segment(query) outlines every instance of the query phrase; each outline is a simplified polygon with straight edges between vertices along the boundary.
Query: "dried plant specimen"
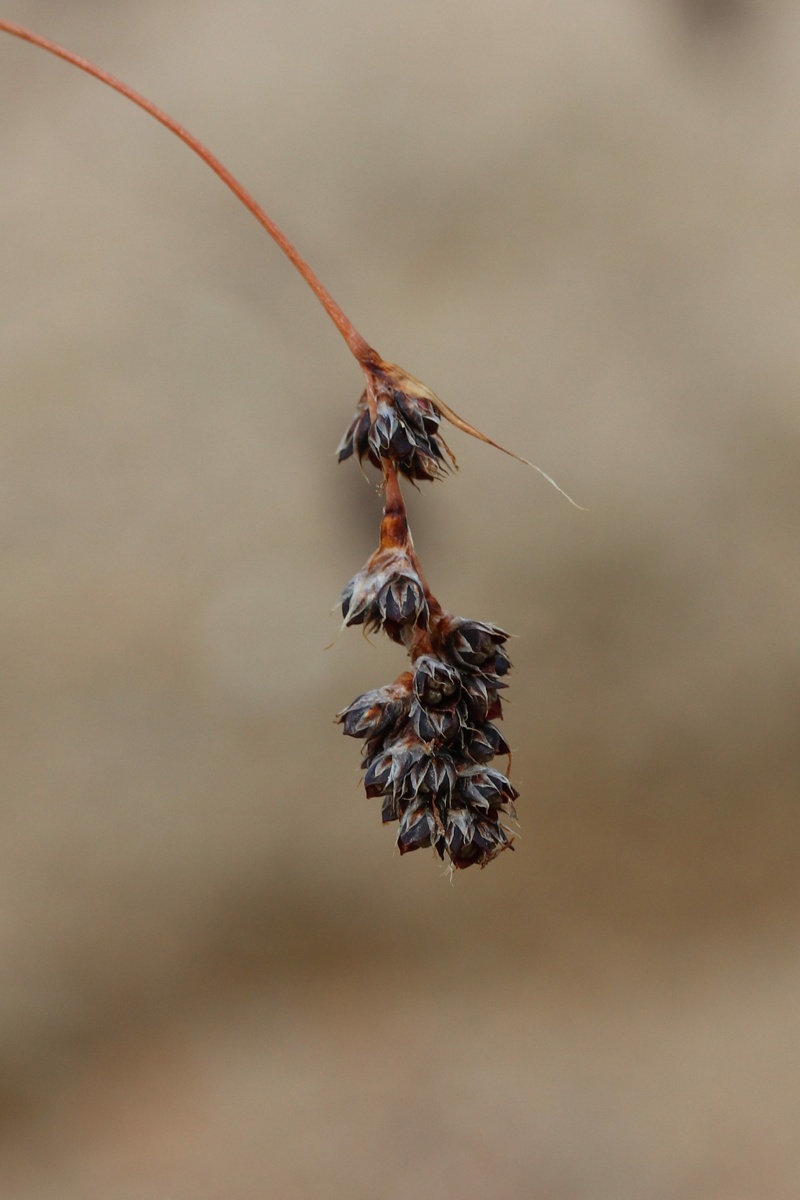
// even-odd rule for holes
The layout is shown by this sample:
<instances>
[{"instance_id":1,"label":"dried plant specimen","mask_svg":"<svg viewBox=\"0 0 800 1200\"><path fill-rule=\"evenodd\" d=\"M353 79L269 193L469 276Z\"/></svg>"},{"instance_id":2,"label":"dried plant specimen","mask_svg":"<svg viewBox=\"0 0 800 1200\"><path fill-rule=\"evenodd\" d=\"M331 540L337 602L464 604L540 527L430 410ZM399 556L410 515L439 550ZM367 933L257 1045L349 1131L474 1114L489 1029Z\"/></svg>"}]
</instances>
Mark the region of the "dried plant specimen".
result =
<instances>
[{"instance_id":1,"label":"dried plant specimen","mask_svg":"<svg viewBox=\"0 0 800 1200\"><path fill-rule=\"evenodd\" d=\"M401 477L415 483L442 480L457 464L441 433L442 420L518 459L462 419L416 378L384 359L365 341L285 234L219 160L189 132L138 92L93 64L37 34L0 19L0 30L41 48L88 73L134 102L181 139L215 172L264 227L312 289L343 338L363 373L365 388L337 450L340 462L353 456L380 471L384 502L379 548L345 586L341 599L344 624L383 633L406 649L410 664L394 681L362 695L337 716L345 734L363 741L364 787L368 798L380 799L383 822L397 822L397 844L402 854L427 846L454 868L486 864L513 843L508 828L518 794L506 776L490 764L496 756L510 756L508 745L494 722L502 717L502 695L510 665L505 646L509 635L494 624L448 614L429 589L411 538L400 483Z\"/></svg>"}]
</instances>

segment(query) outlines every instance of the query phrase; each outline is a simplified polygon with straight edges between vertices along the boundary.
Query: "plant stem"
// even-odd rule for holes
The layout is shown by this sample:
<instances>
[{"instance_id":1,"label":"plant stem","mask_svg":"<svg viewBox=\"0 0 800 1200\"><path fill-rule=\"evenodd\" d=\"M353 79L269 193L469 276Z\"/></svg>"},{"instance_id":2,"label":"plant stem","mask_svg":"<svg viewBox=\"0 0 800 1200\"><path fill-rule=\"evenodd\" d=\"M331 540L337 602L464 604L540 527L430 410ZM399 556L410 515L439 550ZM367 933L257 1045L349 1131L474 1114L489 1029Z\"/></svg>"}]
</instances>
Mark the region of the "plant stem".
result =
<instances>
[{"instance_id":1,"label":"plant stem","mask_svg":"<svg viewBox=\"0 0 800 1200\"><path fill-rule=\"evenodd\" d=\"M133 102L171 131L202 159L220 178L270 235L311 288L336 326L355 358L363 367L380 358L358 332L291 241L242 185L210 150L169 115L135 90L94 64L42 36L0 18L0 31L28 42L62 59L87 73Z\"/></svg>"},{"instance_id":2,"label":"plant stem","mask_svg":"<svg viewBox=\"0 0 800 1200\"><path fill-rule=\"evenodd\" d=\"M385 512L405 516L405 506L396 469L391 461L387 459L383 459L385 507Z\"/></svg>"},{"instance_id":3,"label":"plant stem","mask_svg":"<svg viewBox=\"0 0 800 1200\"><path fill-rule=\"evenodd\" d=\"M381 529L381 546L398 546L404 549L416 569L432 612L441 612L441 607L431 592L415 549L408 523L407 512L397 471L390 459L382 459L384 482L384 511Z\"/></svg>"}]
</instances>

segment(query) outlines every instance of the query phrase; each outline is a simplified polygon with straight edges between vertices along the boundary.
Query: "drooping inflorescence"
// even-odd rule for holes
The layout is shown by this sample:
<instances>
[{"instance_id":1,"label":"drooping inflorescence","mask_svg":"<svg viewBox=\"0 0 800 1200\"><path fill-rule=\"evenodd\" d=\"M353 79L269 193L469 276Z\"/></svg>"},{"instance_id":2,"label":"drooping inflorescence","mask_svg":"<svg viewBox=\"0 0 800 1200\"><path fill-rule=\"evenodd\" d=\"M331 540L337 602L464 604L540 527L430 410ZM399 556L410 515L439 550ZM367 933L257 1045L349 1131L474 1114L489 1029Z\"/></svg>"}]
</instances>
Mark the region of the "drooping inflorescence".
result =
<instances>
[{"instance_id":1,"label":"drooping inflorescence","mask_svg":"<svg viewBox=\"0 0 800 1200\"><path fill-rule=\"evenodd\" d=\"M398 476L417 482L438 480L457 465L439 430L443 417L462 431L531 466L561 492L549 475L470 425L423 384L397 366L383 360L364 339L287 236L216 156L172 117L128 85L86 59L36 33L0 18L0 30L71 64L127 98L167 128L206 163L266 230L315 294L364 373L367 386L338 449L339 462L354 456L382 470L385 499L380 546L341 594L344 622L375 632L381 630L407 649L412 667L392 683L359 696L338 718L346 734L363 740L364 783L368 797L381 798L383 820L399 822L397 841L402 854L429 845L455 868L486 864L512 843L503 821L515 818L513 803L518 794L504 774L489 765L496 755L510 755L506 741L493 722L503 715L500 696L510 664L504 647L509 635L494 625L446 613L426 584L410 535Z\"/></svg>"},{"instance_id":2,"label":"drooping inflorescence","mask_svg":"<svg viewBox=\"0 0 800 1200\"><path fill-rule=\"evenodd\" d=\"M505 646L509 635L494 624L458 617L444 611L427 586L411 539L398 480L400 473L413 481L440 478L455 461L438 433L440 418L434 395L399 369L383 362L367 376L368 386L339 448L340 462L355 453L360 460L366 458L383 471L385 494L380 546L343 590L341 601L344 625L361 625L369 632L382 631L406 648L412 665L393 682L361 695L336 717L345 734L363 741L362 763L366 797L380 799L383 822L398 822L397 844L402 854L429 846L456 868L486 864L513 843L505 823L515 818L514 801L519 795L506 776L489 764L498 755L510 755L509 747L494 721L502 717L501 694L510 665Z\"/></svg>"}]
</instances>

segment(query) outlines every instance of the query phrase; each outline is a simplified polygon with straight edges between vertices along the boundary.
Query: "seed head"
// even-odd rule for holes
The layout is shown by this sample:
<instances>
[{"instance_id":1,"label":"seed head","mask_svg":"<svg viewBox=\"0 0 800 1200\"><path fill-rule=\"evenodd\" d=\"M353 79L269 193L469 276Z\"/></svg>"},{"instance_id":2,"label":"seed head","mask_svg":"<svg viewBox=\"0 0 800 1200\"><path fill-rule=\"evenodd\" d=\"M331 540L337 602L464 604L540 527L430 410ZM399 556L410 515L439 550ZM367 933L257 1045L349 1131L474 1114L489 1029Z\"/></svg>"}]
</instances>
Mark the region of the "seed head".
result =
<instances>
[{"instance_id":1,"label":"seed head","mask_svg":"<svg viewBox=\"0 0 800 1200\"><path fill-rule=\"evenodd\" d=\"M374 417L371 413L367 390L363 393L354 416L337 450L338 461L343 461L356 454L361 463L366 458L380 470L383 461L390 461L399 473L413 481L438 479L446 475L456 462L439 432L441 417L431 392L422 384L392 364L383 363L372 371L370 382L373 395Z\"/></svg>"},{"instance_id":2,"label":"seed head","mask_svg":"<svg viewBox=\"0 0 800 1200\"><path fill-rule=\"evenodd\" d=\"M429 610L424 587L407 552L399 547L380 548L345 587L341 599L343 617L347 626L362 624L367 632L373 632L383 628L394 641L402 642L404 629L427 626Z\"/></svg>"}]
</instances>

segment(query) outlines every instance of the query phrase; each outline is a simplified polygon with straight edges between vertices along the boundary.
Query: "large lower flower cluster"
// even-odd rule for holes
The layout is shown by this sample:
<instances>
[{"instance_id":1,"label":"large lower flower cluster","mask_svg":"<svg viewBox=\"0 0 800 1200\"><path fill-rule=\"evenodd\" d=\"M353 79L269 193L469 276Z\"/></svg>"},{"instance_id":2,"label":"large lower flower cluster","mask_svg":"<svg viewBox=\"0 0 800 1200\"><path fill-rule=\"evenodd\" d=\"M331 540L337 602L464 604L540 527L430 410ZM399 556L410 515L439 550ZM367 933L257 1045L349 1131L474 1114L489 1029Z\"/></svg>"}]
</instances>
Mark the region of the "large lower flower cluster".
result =
<instances>
[{"instance_id":1,"label":"large lower flower cluster","mask_svg":"<svg viewBox=\"0 0 800 1200\"><path fill-rule=\"evenodd\" d=\"M503 715L500 696L510 664L504 646L509 636L495 625L443 614L436 603L426 601L425 588L406 552L379 550L343 592L342 605L345 623L385 630L394 640L407 644L413 665L393 683L361 695L337 717L345 734L363 740L364 785L368 797L382 799L382 821L399 823L397 841L401 854L429 846L456 868L485 864L512 844L502 820L515 817L513 803L518 794L504 774L488 764L497 755L509 755L509 747L494 722Z\"/></svg>"}]
</instances>

